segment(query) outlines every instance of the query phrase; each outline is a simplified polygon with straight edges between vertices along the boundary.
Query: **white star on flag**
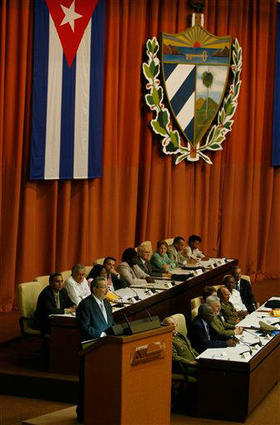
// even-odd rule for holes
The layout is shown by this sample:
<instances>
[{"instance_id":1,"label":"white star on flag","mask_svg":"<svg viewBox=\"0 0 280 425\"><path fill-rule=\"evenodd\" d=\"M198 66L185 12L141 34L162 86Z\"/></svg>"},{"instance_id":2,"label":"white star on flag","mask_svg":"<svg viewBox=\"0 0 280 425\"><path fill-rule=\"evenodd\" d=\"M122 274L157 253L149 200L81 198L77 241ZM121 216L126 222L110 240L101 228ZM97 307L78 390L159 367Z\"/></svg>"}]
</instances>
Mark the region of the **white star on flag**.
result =
<instances>
[{"instance_id":1,"label":"white star on flag","mask_svg":"<svg viewBox=\"0 0 280 425\"><path fill-rule=\"evenodd\" d=\"M73 1L69 8L68 8L61 4L62 5L60 5L63 10L65 16L64 16L63 20L60 24L60 26L64 25L68 23L69 23L70 26L73 32L74 32L75 20L80 18L84 16L75 12L75 0L73 0Z\"/></svg>"}]
</instances>

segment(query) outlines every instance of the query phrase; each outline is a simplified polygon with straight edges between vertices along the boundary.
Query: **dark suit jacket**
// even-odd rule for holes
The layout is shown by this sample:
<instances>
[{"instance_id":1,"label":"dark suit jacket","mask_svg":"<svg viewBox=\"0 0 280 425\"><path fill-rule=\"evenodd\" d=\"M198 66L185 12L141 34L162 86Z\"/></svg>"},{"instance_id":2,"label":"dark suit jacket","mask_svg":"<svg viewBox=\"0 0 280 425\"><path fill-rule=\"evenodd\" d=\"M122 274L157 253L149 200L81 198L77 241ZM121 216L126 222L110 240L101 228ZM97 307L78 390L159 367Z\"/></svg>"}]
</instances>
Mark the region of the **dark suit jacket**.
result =
<instances>
[{"instance_id":1,"label":"dark suit jacket","mask_svg":"<svg viewBox=\"0 0 280 425\"><path fill-rule=\"evenodd\" d=\"M194 349L199 353L200 353L209 348L220 348L227 347L226 341L232 337L225 335L220 335L212 328L209 326L210 341L208 338L207 333L202 320L200 316L196 316L191 324L188 336Z\"/></svg>"},{"instance_id":2,"label":"dark suit jacket","mask_svg":"<svg viewBox=\"0 0 280 425\"><path fill-rule=\"evenodd\" d=\"M127 287L128 286L126 282L120 277L117 276L113 274L113 276L111 273L111 279L115 290L116 290Z\"/></svg>"},{"instance_id":3,"label":"dark suit jacket","mask_svg":"<svg viewBox=\"0 0 280 425\"><path fill-rule=\"evenodd\" d=\"M112 309L110 304L105 298L104 303L107 315L108 322L106 322L102 312L100 308L95 300L91 294L80 302L76 311L76 316L78 324L80 328L81 336L81 340L84 341L100 337L101 333L113 325L114 321L113 320Z\"/></svg>"},{"instance_id":4,"label":"dark suit jacket","mask_svg":"<svg viewBox=\"0 0 280 425\"><path fill-rule=\"evenodd\" d=\"M252 290L250 282L245 279L241 279L240 282L240 294L242 301L245 305L249 313L250 313L256 310L256 302L252 292Z\"/></svg>"},{"instance_id":5,"label":"dark suit jacket","mask_svg":"<svg viewBox=\"0 0 280 425\"><path fill-rule=\"evenodd\" d=\"M47 286L40 294L38 298L36 310L34 315L35 319L36 326L40 329L43 334L50 332L50 328L49 315L52 314L64 314L64 309L70 307L74 305L69 297L67 292L65 288L62 288L59 292L60 308L56 307L55 297L53 292L50 286Z\"/></svg>"},{"instance_id":6,"label":"dark suit jacket","mask_svg":"<svg viewBox=\"0 0 280 425\"><path fill-rule=\"evenodd\" d=\"M162 272L154 269L150 261L146 261L145 264L144 264L142 260L138 255L137 257L137 265L146 273L153 277L160 277L162 276Z\"/></svg>"}]
</instances>

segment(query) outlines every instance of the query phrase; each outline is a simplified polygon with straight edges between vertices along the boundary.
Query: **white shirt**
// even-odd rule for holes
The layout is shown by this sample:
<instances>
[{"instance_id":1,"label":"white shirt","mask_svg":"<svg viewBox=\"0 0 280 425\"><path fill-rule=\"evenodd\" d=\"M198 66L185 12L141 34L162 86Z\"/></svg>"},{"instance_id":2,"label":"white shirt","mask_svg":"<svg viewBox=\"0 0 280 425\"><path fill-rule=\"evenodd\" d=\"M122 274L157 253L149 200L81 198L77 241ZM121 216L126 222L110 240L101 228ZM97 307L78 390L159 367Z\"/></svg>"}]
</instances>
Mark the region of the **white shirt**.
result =
<instances>
[{"instance_id":1,"label":"white shirt","mask_svg":"<svg viewBox=\"0 0 280 425\"><path fill-rule=\"evenodd\" d=\"M77 283L71 275L65 282L65 287L67 291L70 298L75 305L78 305L82 299L83 299L90 295L91 293L87 280L84 278L81 284Z\"/></svg>"},{"instance_id":2,"label":"white shirt","mask_svg":"<svg viewBox=\"0 0 280 425\"><path fill-rule=\"evenodd\" d=\"M233 305L237 311L247 311L247 309L245 305L243 304L239 291L235 289L233 289L231 294L229 300Z\"/></svg>"},{"instance_id":3,"label":"white shirt","mask_svg":"<svg viewBox=\"0 0 280 425\"><path fill-rule=\"evenodd\" d=\"M187 246L186 250L186 254L187 258L192 258L190 259L198 260L205 257L204 256L204 255L202 251L201 251L197 248L193 250L192 250L190 246Z\"/></svg>"}]
</instances>

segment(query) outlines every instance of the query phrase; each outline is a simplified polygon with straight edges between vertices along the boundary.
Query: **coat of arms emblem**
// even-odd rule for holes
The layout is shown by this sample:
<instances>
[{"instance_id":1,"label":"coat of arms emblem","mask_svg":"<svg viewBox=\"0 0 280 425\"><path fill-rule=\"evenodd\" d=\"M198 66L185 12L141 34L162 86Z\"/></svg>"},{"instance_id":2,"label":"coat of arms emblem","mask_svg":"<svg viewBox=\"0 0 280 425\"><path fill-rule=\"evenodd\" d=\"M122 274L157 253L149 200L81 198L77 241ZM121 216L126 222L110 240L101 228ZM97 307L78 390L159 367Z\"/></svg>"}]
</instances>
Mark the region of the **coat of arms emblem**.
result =
<instances>
[{"instance_id":1,"label":"coat of arms emblem","mask_svg":"<svg viewBox=\"0 0 280 425\"><path fill-rule=\"evenodd\" d=\"M156 133L163 137L162 142L164 154L177 154L176 165L183 160L196 161L201 158L211 165L211 159L205 153L206 149L214 151L222 149L221 144L224 140L226 135L231 129L233 122L232 118L236 110L241 81L240 76L242 61L242 51L236 39L232 45L230 36L218 37L210 34L201 25L197 24L181 33L175 34L162 33L160 44L155 37L146 43L147 48L148 62L143 64L143 71L148 82L146 86L149 92L145 97L146 102L155 113L151 126ZM228 84L230 69L234 75L228 91ZM177 129L173 130L170 114L174 125ZM217 124L213 123L217 116Z\"/></svg>"}]
</instances>

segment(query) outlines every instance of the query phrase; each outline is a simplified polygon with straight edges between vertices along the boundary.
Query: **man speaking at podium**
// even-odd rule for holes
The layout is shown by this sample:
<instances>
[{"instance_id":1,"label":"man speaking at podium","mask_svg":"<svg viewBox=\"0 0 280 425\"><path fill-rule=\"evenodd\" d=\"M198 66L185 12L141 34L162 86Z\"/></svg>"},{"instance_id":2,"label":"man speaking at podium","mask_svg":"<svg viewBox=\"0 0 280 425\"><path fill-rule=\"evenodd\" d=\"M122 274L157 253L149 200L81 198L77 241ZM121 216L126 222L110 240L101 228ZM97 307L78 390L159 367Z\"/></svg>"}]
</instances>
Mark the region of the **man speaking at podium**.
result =
<instances>
[{"instance_id":1,"label":"man speaking at podium","mask_svg":"<svg viewBox=\"0 0 280 425\"><path fill-rule=\"evenodd\" d=\"M91 283L91 294L80 302L76 312L77 321L80 328L81 336L82 341L90 340L96 338L101 337L106 335L105 331L112 326L113 322L112 309L110 303L105 298L108 291L107 281L102 277L96 277Z\"/></svg>"}]
</instances>

